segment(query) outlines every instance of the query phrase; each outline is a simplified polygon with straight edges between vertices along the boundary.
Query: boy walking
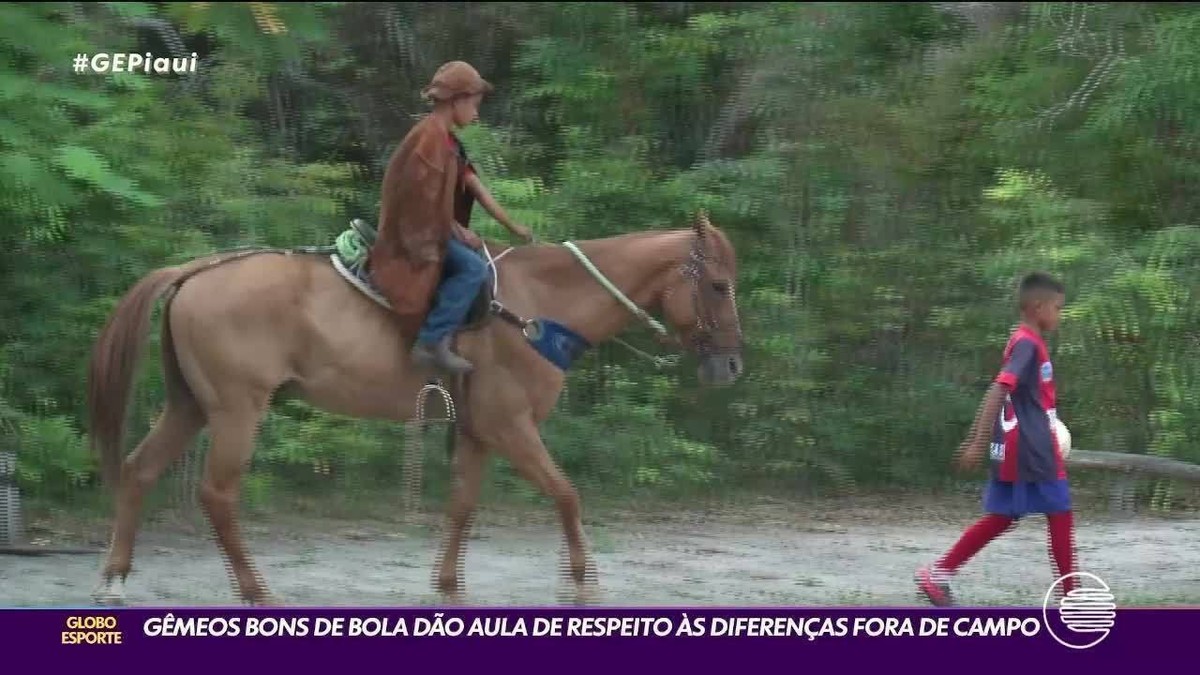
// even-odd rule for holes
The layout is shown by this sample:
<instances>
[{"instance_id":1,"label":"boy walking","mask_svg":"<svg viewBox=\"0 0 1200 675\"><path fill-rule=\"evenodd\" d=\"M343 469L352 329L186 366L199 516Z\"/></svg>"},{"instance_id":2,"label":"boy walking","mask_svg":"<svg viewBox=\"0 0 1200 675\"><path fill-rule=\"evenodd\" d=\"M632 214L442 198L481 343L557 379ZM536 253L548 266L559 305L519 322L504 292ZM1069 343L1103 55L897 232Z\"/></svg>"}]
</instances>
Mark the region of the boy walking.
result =
<instances>
[{"instance_id":1,"label":"boy walking","mask_svg":"<svg viewBox=\"0 0 1200 675\"><path fill-rule=\"evenodd\" d=\"M975 420L958 452L958 465L965 470L977 466L990 439L990 473L983 495L984 516L967 529L947 552L933 564L916 570L917 589L935 606L953 605L949 582L962 565L1027 514L1041 513L1046 515L1051 556L1061 577L1074 572L1074 552L1072 503L1065 467L1052 426L1056 415L1056 390L1052 365L1043 335L1057 329L1065 297L1064 285L1046 273L1034 272L1022 278L1018 293L1021 323L1007 341L1001 370L986 395ZM1075 586L1073 577L1062 582L1062 593L1069 593Z\"/></svg>"}]
</instances>

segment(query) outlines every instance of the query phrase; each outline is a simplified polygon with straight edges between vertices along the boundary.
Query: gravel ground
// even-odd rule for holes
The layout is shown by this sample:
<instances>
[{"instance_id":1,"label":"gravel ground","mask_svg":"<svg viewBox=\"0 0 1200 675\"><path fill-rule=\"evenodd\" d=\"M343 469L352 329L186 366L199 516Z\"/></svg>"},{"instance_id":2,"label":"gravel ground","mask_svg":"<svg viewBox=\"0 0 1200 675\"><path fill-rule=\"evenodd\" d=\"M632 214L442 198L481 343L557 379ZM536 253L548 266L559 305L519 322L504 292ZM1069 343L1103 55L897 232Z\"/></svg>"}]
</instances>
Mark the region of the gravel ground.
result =
<instances>
[{"instance_id":1,"label":"gravel ground","mask_svg":"<svg viewBox=\"0 0 1200 675\"><path fill-rule=\"evenodd\" d=\"M768 502L716 509L590 514L587 529L599 571L599 604L633 606L814 606L917 605L911 579L914 568L945 550L977 514L971 500L897 502L875 498L871 500ZM434 513L413 521L306 518L295 513L254 518L244 525L250 548L271 590L287 605L413 606L439 603L430 583L438 549L440 522ZM1200 604L1200 516L1152 517L1078 513L1077 544L1081 570L1098 575L1112 588L1118 605ZM549 507L509 509L484 507L465 555L466 604L497 606L558 604L562 547L557 521ZM147 523L139 534L134 570L126 587L129 605L226 605L237 603L215 544L205 530L189 527L186 521L161 519ZM1054 577L1049 561L1044 519L1035 516L985 549L960 574L954 586L961 604L1039 606ZM0 556L0 606L52 607L89 605L101 561L101 555ZM30 541L103 543L105 523L71 523L45 518L30 523Z\"/></svg>"}]
</instances>

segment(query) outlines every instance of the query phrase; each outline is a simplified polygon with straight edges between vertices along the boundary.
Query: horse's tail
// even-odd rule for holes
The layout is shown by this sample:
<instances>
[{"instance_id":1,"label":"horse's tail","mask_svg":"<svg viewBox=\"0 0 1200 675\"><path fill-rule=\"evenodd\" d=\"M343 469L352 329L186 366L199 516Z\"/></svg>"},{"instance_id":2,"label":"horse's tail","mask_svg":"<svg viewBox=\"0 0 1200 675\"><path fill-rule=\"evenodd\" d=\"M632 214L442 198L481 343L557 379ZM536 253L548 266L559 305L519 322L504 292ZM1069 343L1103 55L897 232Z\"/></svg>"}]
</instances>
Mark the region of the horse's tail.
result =
<instances>
[{"instance_id":1,"label":"horse's tail","mask_svg":"<svg viewBox=\"0 0 1200 675\"><path fill-rule=\"evenodd\" d=\"M99 456L103 480L114 489L119 485L121 460L120 448L124 437L125 420L135 372L148 336L151 315L157 300L189 271L185 266L159 268L144 276L122 297L94 344L88 372L87 405L91 428L91 448Z\"/></svg>"},{"instance_id":2,"label":"horse's tail","mask_svg":"<svg viewBox=\"0 0 1200 675\"><path fill-rule=\"evenodd\" d=\"M155 304L169 289L176 288L198 273L221 264L261 253L279 251L275 249L247 249L219 253L195 259L182 265L160 268L145 275L121 299L94 344L88 372L87 405L91 428L90 438L92 451L100 457L102 478L113 490L119 485L121 461L120 448L124 439L124 426L135 372L148 337L150 320ZM163 321L163 337L164 377L168 395L191 394L177 362L169 322Z\"/></svg>"},{"instance_id":3,"label":"horse's tail","mask_svg":"<svg viewBox=\"0 0 1200 675\"><path fill-rule=\"evenodd\" d=\"M126 293L110 316L108 323L97 338L89 366L88 411L92 426L91 446L101 459L101 472L106 483L115 489L119 483L121 459L120 448L124 438L124 427L135 371L148 336L150 319L155 304L169 289L177 288L197 273L222 264L276 249L245 249L214 254L192 260L185 264L157 269L146 275ZM168 396L191 393L179 367L169 323L164 320L162 338L165 384Z\"/></svg>"}]
</instances>

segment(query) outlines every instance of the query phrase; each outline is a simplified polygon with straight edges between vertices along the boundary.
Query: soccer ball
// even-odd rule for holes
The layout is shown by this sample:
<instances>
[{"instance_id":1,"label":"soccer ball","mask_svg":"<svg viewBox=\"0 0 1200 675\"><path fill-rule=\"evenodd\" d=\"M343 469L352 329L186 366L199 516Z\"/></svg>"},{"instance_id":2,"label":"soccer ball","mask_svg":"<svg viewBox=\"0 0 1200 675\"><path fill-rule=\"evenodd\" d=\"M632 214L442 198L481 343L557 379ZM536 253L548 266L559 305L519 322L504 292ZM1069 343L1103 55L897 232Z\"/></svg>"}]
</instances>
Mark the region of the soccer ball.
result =
<instances>
[{"instance_id":1,"label":"soccer ball","mask_svg":"<svg viewBox=\"0 0 1200 675\"><path fill-rule=\"evenodd\" d=\"M1071 435L1065 424L1060 420L1056 418L1053 422L1054 432L1058 442L1061 455L1065 461L1068 457L1071 450Z\"/></svg>"}]
</instances>

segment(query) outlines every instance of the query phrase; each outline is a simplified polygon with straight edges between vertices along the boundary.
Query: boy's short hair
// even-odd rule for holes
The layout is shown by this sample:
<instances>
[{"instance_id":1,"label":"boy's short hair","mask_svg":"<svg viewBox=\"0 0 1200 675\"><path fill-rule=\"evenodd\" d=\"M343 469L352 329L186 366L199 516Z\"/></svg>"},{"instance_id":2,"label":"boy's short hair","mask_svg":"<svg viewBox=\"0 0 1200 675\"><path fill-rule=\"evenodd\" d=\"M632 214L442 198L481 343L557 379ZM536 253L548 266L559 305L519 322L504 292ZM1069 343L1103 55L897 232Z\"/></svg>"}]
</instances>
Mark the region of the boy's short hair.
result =
<instances>
[{"instance_id":1,"label":"boy's short hair","mask_svg":"<svg viewBox=\"0 0 1200 675\"><path fill-rule=\"evenodd\" d=\"M1065 285L1056 278L1048 273L1040 271L1035 271L1027 274L1021 279L1018 290L1018 305L1024 309L1031 301L1049 294L1065 294Z\"/></svg>"}]
</instances>

